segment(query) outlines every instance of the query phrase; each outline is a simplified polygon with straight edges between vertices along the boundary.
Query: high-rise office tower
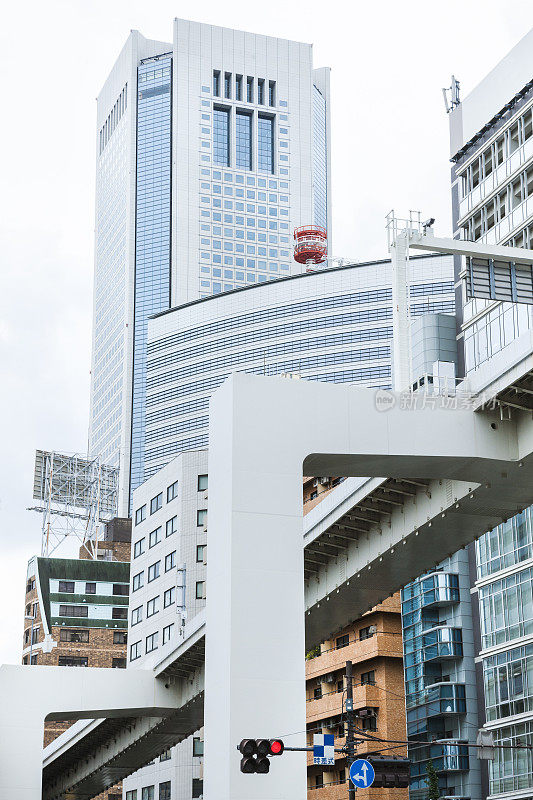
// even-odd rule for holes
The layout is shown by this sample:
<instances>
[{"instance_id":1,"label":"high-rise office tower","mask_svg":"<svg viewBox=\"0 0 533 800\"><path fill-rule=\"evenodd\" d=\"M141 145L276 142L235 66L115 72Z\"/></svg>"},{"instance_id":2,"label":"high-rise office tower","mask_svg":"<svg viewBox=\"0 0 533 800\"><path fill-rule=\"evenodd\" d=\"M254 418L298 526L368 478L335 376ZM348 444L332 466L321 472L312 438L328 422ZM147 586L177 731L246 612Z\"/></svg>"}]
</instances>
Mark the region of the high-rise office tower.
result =
<instances>
[{"instance_id":1,"label":"high-rise office tower","mask_svg":"<svg viewBox=\"0 0 533 800\"><path fill-rule=\"evenodd\" d=\"M533 31L530 31L461 103L455 102L450 114L454 235L468 240L533 248ZM533 528L530 509L499 526L478 541L475 550L474 579L479 601L480 664L484 689L486 728L492 730L497 747L494 760L489 762L487 792L491 798L530 797L533 789L533 764L527 747L533 744L533 575L531 567L533 555ZM531 353L532 307L525 304L484 299L468 299L461 289L458 296L459 340L463 345L465 375L475 375L478 387L490 379L490 357L498 365L497 352L506 351L506 360L512 365L520 360L521 352ZM503 415L514 413L510 406L501 408ZM461 265L457 258L456 275L459 279Z\"/></svg>"},{"instance_id":2,"label":"high-rise office tower","mask_svg":"<svg viewBox=\"0 0 533 800\"><path fill-rule=\"evenodd\" d=\"M133 30L98 96L96 151L97 165L95 267L90 435L90 452L121 466L119 513L128 513L131 489L144 481L144 464L146 325L149 316L172 306L245 285L259 283L305 269L290 258L293 227L315 223L330 229L329 69L313 69L311 45L175 19L173 43L148 40Z\"/></svg>"}]
</instances>

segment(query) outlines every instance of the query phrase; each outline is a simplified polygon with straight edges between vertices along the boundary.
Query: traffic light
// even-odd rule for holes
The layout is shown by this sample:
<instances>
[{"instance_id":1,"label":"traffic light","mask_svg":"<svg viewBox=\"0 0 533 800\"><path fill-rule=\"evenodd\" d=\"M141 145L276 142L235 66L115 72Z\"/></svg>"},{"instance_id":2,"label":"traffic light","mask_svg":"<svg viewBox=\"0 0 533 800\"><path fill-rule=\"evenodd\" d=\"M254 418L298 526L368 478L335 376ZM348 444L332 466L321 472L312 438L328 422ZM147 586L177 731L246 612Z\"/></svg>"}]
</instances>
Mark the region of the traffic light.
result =
<instances>
[{"instance_id":1,"label":"traffic light","mask_svg":"<svg viewBox=\"0 0 533 800\"><path fill-rule=\"evenodd\" d=\"M242 756L240 766L241 772L248 774L256 773L261 774L265 774L269 772L270 767L269 756L281 755L284 750L284 745L282 740L278 739L243 739L239 745L238 748Z\"/></svg>"},{"instance_id":2,"label":"traffic light","mask_svg":"<svg viewBox=\"0 0 533 800\"><path fill-rule=\"evenodd\" d=\"M367 755L366 757L373 767L375 772L375 778L371 787L382 788L407 788L410 784L410 760L406 758L385 757L379 756Z\"/></svg>"}]
</instances>

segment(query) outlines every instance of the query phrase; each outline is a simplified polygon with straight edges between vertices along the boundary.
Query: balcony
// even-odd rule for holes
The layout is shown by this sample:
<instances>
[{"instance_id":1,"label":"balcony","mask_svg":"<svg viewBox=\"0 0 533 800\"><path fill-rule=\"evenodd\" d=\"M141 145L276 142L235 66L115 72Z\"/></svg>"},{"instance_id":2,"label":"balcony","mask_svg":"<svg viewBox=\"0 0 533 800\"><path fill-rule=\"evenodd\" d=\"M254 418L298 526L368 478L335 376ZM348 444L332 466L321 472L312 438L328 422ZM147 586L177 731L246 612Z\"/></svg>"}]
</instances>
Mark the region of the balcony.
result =
<instances>
[{"instance_id":1,"label":"balcony","mask_svg":"<svg viewBox=\"0 0 533 800\"><path fill-rule=\"evenodd\" d=\"M408 698L407 703L408 720L412 721L423 717L442 716L448 716L466 713L465 684L447 682L429 687L415 695Z\"/></svg>"},{"instance_id":2,"label":"balcony","mask_svg":"<svg viewBox=\"0 0 533 800\"><path fill-rule=\"evenodd\" d=\"M369 638L363 640L355 639L351 641L346 646L325 651L306 662L306 679L311 679L339 669L343 669L347 660L351 660L355 664L378 657L384 657L403 658L401 634L397 634L379 631Z\"/></svg>"},{"instance_id":3,"label":"balcony","mask_svg":"<svg viewBox=\"0 0 533 800\"><path fill-rule=\"evenodd\" d=\"M463 658L462 631L458 628L454 628L447 626L440 626L430 631L426 631L422 637L422 652L424 661L441 660L450 660Z\"/></svg>"},{"instance_id":4,"label":"balcony","mask_svg":"<svg viewBox=\"0 0 533 800\"><path fill-rule=\"evenodd\" d=\"M333 691L317 699L311 699L307 701L306 712L307 723L319 722L320 720L333 717L342 713L342 704L345 699L345 693ZM353 691L354 709L369 707L378 707L383 700L383 691L376 686L369 684L354 686Z\"/></svg>"},{"instance_id":5,"label":"balcony","mask_svg":"<svg viewBox=\"0 0 533 800\"><path fill-rule=\"evenodd\" d=\"M459 590L458 575L454 573L442 572L439 571L423 579L421 585L421 608L433 608L444 607L459 602Z\"/></svg>"}]
</instances>

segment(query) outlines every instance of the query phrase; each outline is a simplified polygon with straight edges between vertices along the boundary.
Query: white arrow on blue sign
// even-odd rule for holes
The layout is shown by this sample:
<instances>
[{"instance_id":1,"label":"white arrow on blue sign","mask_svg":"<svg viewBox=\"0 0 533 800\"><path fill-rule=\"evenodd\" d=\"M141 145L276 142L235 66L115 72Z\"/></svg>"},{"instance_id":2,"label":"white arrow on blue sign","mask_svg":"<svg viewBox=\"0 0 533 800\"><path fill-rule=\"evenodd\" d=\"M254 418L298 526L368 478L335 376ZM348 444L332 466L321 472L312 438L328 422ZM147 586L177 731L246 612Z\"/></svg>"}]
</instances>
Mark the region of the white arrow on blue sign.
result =
<instances>
[{"instance_id":1,"label":"white arrow on blue sign","mask_svg":"<svg viewBox=\"0 0 533 800\"><path fill-rule=\"evenodd\" d=\"M350 770L349 777L356 788L369 788L372 784L375 778L375 772L371 763L364 759L358 759L352 763Z\"/></svg>"}]
</instances>

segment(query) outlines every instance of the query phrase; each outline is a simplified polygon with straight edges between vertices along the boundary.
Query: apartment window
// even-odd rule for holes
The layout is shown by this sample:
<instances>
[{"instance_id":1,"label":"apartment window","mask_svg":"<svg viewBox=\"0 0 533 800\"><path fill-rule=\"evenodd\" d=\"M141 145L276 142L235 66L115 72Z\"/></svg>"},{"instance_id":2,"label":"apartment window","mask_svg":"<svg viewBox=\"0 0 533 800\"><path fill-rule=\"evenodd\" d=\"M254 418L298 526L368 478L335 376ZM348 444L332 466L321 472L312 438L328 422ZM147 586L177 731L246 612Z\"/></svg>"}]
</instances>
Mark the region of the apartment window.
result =
<instances>
[{"instance_id":1,"label":"apartment window","mask_svg":"<svg viewBox=\"0 0 533 800\"><path fill-rule=\"evenodd\" d=\"M62 593L74 593L75 585L74 581L59 581L59 592Z\"/></svg>"},{"instance_id":2,"label":"apartment window","mask_svg":"<svg viewBox=\"0 0 533 800\"><path fill-rule=\"evenodd\" d=\"M70 617L88 617L88 606L81 606L63 605L59 605L59 616Z\"/></svg>"},{"instance_id":3,"label":"apartment window","mask_svg":"<svg viewBox=\"0 0 533 800\"><path fill-rule=\"evenodd\" d=\"M314 688L313 697L314 701L322 698L322 689L320 684L319 686L318 686Z\"/></svg>"},{"instance_id":4,"label":"apartment window","mask_svg":"<svg viewBox=\"0 0 533 800\"><path fill-rule=\"evenodd\" d=\"M231 97L231 74L229 73L225 73L224 80L224 95L226 99L230 99Z\"/></svg>"},{"instance_id":5,"label":"apartment window","mask_svg":"<svg viewBox=\"0 0 533 800\"><path fill-rule=\"evenodd\" d=\"M343 679L337 681L337 693L343 692L344 688L344 683Z\"/></svg>"},{"instance_id":6,"label":"apartment window","mask_svg":"<svg viewBox=\"0 0 533 800\"><path fill-rule=\"evenodd\" d=\"M162 492L151 499L150 506L150 513L151 515L157 512L162 506L163 500L163 496Z\"/></svg>"},{"instance_id":7,"label":"apartment window","mask_svg":"<svg viewBox=\"0 0 533 800\"><path fill-rule=\"evenodd\" d=\"M167 643L172 637L173 633L174 623L171 623L163 628L162 635L162 643L163 645Z\"/></svg>"},{"instance_id":8,"label":"apartment window","mask_svg":"<svg viewBox=\"0 0 533 800\"><path fill-rule=\"evenodd\" d=\"M58 661L58 666L79 667L88 667L88 657L63 656L59 656Z\"/></svg>"},{"instance_id":9,"label":"apartment window","mask_svg":"<svg viewBox=\"0 0 533 800\"><path fill-rule=\"evenodd\" d=\"M141 622L142 620L142 606L140 606L132 610L131 615L131 625L133 626Z\"/></svg>"},{"instance_id":10,"label":"apartment window","mask_svg":"<svg viewBox=\"0 0 533 800\"><path fill-rule=\"evenodd\" d=\"M201 509L197 510L197 527L205 526L207 523L207 509Z\"/></svg>"},{"instance_id":11,"label":"apartment window","mask_svg":"<svg viewBox=\"0 0 533 800\"><path fill-rule=\"evenodd\" d=\"M34 590L35 588L35 579L31 578L33 579L28 580L27 583L26 589L26 593L28 593Z\"/></svg>"},{"instance_id":12,"label":"apartment window","mask_svg":"<svg viewBox=\"0 0 533 800\"><path fill-rule=\"evenodd\" d=\"M137 800L137 790L131 790L126 792L126 800Z\"/></svg>"},{"instance_id":13,"label":"apartment window","mask_svg":"<svg viewBox=\"0 0 533 800\"><path fill-rule=\"evenodd\" d=\"M243 79L242 75L236 75L235 80L235 99L240 102L242 101L242 89Z\"/></svg>"},{"instance_id":14,"label":"apartment window","mask_svg":"<svg viewBox=\"0 0 533 800\"><path fill-rule=\"evenodd\" d=\"M30 628L27 628L24 632L24 641L25 645L29 644L29 642Z\"/></svg>"},{"instance_id":15,"label":"apartment window","mask_svg":"<svg viewBox=\"0 0 533 800\"><path fill-rule=\"evenodd\" d=\"M146 504L136 510L135 515L135 524L137 525L146 519Z\"/></svg>"},{"instance_id":16,"label":"apartment window","mask_svg":"<svg viewBox=\"0 0 533 800\"><path fill-rule=\"evenodd\" d=\"M127 633L123 631L115 631L113 635L113 644L118 644L123 645L127 644Z\"/></svg>"},{"instance_id":17,"label":"apartment window","mask_svg":"<svg viewBox=\"0 0 533 800\"><path fill-rule=\"evenodd\" d=\"M322 773L320 773L315 776L315 788L321 788L324 786L323 781L323 777Z\"/></svg>"},{"instance_id":18,"label":"apartment window","mask_svg":"<svg viewBox=\"0 0 533 800\"><path fill-rule=\"evenodd\" d=\"M215 107L213 111L213 160L215 164L229 166L230 162L229 114L229 110Z\"/></svg>"},{"instance_id":19,"label":"apartment window","mask_svg":"<svg viewBox=\"0 0 533 800\"><path fill-rule=\"evenodd\" d=\"M160 596L156 596L147 602L147 618L154 615L154 614L158 613L159 609L159 602Z\"/></svg>"},{"instance_id":20,"label":"apartment window","mask_svg":"<svg viewBox=\"0 0 533 800\"><path fill-rule=\"evenodd\" d=\"M204 599L205 597L205 581L200 581L196 582L196 593L195 595L196 599Z\"/></svg>"},{"instance_id":21,"label":"apartment window","mask_svg":"<svg viewBox=\"0 0 533 800\"><path fill-rule=\"evenodd\" d=\"M141 657L141 642L139 641L134 643L130 646L130 661L133 661Z\"/></svg>"},{"instance_id":22,"label":"apartment window","mask_svg":"<svg viewBox=\"0 0 533 800\"><path fill-rule=\"evenodd\" d=\"M144 571L141 572L133 576L132 585L132 591L134 592L141 588L144 584Z\"/></svg>"},{"instance_id":23,"label":"apartment window","mask_svg":"<svg viewBox=\"0 0 533 800\"><path fill-rule=\"evenodd\" d=\"M193 800L195 800L203 796L203 780L198 778L193 778L192 783L192 796Z\"/></svg>"},{"instance_id":24,"label":"apartment window","mask_svg":"<svg viewBox=\"0 0 533 800\"><path fill-rule=\"evenodd\" d=\"M158 646L158 630L152 634L146 637L146 653L154 651Z\"/></svg>"},{"instance_id":25,"label":"apartment window","mask_svg":"<svg viewBox=\"0 0 533 800\"><path fill-rule=\"evenodd\" d=\"M38 643L39 639L39 634L40 626L38 626L33 628L32 635L31 640L32 638L32 644L34 644Z\"/></svg>"},{"instance_id":26,"label":"apartment window","mask_svg":"<svg viewBox=\"0 0 533 800\"><path fill-rule=\"evenodd\" d=\"M254 81L253 77L247 77L247 102L252 103L254 99Z\"/></svg>"},{"instance_id":27,"label":"apartment window","mask_svg":"<svg viewBox=\"0 0 533 800\"><path fill-rule=\"evenodd\" d=\"M167 572L172 569L176 566L176 551L173 551L165 557L165 572Z\"/></svg>"},{"instance_id":28,"label":"apartment window","mask_svg":"<svg viewBox=\"0 0 533 800\"><path fill-rule=\"evenodd\" d=\"M259 115L258 120L258 169L263 172L274 173L274 121L272 117L268 117L263 115Z\"/></svg>"},{"instance_id":29,"label":"apartment window","mask_svg":"<svg viewBox=\"0 0 533 800\"><path fill-rule=\"evenodd\" d=\"M96 594L96 582L87 582L85 585L85 593L88 594Z\"/></svg>"},{"instance_id":30,"label":"apartment window","mask_svg":"<svg viewBox=\"0 0 533 800\"><path fill-rule=\"evenodd\" d=\"M178 481L175 481L174 483L167 487L167 502L169 502L176 498L178 494Z\"/></svg>"},{"instance_id":31,"label":"apartment window","mask_svg":"<svg viewBox=\"0 0 533 800\"><path fill-rule=\"evenodd\" d=\"M377 720L376 716L371 715L373 716L369 716L361 718L361 724L362 730L367 731L377 731Z\"/></svg>"},{"instance_id":32,"label":"apartment window","mask_svg":"<svg viewBox=\"0 0 533 800\"><path fill-rule=\"evenodd\" d=\"M257 88L258 90L257 103L263 105L265 101L264 93L265 87L265 83L264 79L258 79Z\"/></svg>"},{"instance_id":33,"label":"apartment window","mask_svg":"<svg viewBox=\"0 0 533 800\"><path fill-rule=\"evenodd\" d=\"M25 613L28 616L30 616L31 608L31 604L29 604L26 606Z\"/></svg>"},{"instance_id":34,"label":"apartment window","mask_svg":"<svg viewBox=\"0 0 533 800\"><path fill-rule=\"evenodd\" d=\"M60 641L64 642L85 643L89 643L89 630L75 630L62 628L60 631Z\"/></svg>"},{"instance_id":35,"label":"apartment window","mask_svg":"<svg viewBox=\"0 0 533 800\"><path fill-rule=\"evenodd\" d=\"M206 546L207 545L197 545L196 550L196 562L199 563L203 563L204 561L204 554Z\"/></svg>"},{"instance_id":36,"label":"apartment window","mask_svg":"<svg viewBox=\"0 0 533 800\"><path fill-rule=\"evenodd\" d=\"M168 537L173 534L176 533L177 529L177 516L175 516L166 522L166 537Z\"/></svg>"},{"instance_id":37,"label":"apartment window","mask_svg":"<svg viewBox=\"0 0 533 800\"><path fill-rule=\"evenodd\" d=\"M361 640L365 640L372 637L376 632L375 626L368 626L359 630L359 639Z\"/></svg>"},{"instance_id":38,"label":"apartment window","mask_svg":"<svg viewBox=\"0 0 533 800\"><path fill-rule=\"evenodd\" d=\"M204 475L198 475L198 483L197 485L198 491L202 491L207 490L208 486L208 475L206 474Z\"/></svg>"},{"instance_id":39,"label":"apartment window","mask_svg":"<svg viewBox=\"0 0 533 800\"><path fill-rule=\"evenodd\" d=\"M171 588L165 591L164 594L164 609L175 602L175 587L171 587Z\"/></svg>"},{"instance_id":40,"label":"apartment window","mask_svg":"<svg viewBox=\"0 0 533 800\"><path fill-rule=\"evenodd\" d=\"M269 81L269 105L271 106L275 106L275 81Z\"/></svg>"},{"instance_id":41,"label":"apartment window","mask_svg":"<svg viewBox=\"0 0 533 800\"><path fill-rule=\"evenodd\" d=\"M128 611L127 607L112 607L112 619L117 620L127 620L127 615Z\"/></svg>"},{"instance_id":42,"label":"apartment window","mask_svg":"<svg viewBox=\"0 0 533 800\"><path fill-rule=\"evenodd\" d=\"M38 663L38 659L37 655L32 655L31 658L30 663L31 665L35 665Z\"/></svg>"},{"instance_id":43,"label":"apartment window","mask_svg":"<svg viewBox=\"0 0 533 800\"><path fill-rule=\"evenodd\" d=\"M145 539L144 537L136 542L135 541L134 548L134 558L136 558L143 554L145 551Z\"/></svg>"},{"instance_id":44,"label":"apartment window","mask_svg":"<svg viewBox=\"0 0 533 800\"><path fill-rule=\"evenodd\" d=\"M129 584L115 583L113 586L113 590L112 592L114 596L125 596L129 595Z\"/></svg>"},{"instance_id":45,"label":"apartment window","mask_svg":"<svg viewBox=\"0 0 533 800\"><path fill-rule=\"evenodd\" d=\"M149 548L151 548L160 542L161 538L161 533L162 529L161 526L152 531L149 535Z\"/></svg>"},{"instance_id":46,"label":"apartment window","mask_svg":"<svg viewBox=\"0 0 533 800\"><path fill-rule=\"evenodd\" d=\"M248 170L252 170L252 119L251 114L239 111L236 111L236 167Z\"/></svg>"},{"instance_id":47,"label":"apartment window","mask_svg":"<svg viewBox=\"0 0 533 800\"><path fill-rule=\"evenodd\" d=\"M126 668L126 658L120 657L116 657L112 659L112 668L117 668L122 669Z\"/></svg>"},{"instance_id":48,"label":"apartment window","mask_svg":"<svg viewBox=\"0 0 533 800\"><path fill-rule=\"evenodd\" d=\"M160 560L148 567L148 584L160 576Z\"/></svg>"},{"instance_id":49,"label":"apartment window","mask_svg":"<svg viewBox=\"0 0 533 800\"><path fill-rule=\"evenodd\" d=\"M336 638L336 649L339 649L348 646L349 642L349 634L345 634L341 636Z\"/></svg>"},{"instance_id":50,"label":"apartment window","mask_svg":"<svg viewBox=\"0 0 533 800\"><path fill-rule=\"evenodd\" d=\"M203 740L197 737L193 737L193 756L198 757L202 757L204 754L204 744Z\"/></svg>"},{"instance_id":51,"label":"apartment window","mask_svg":"<svg viewBox=\"0 0 533 800\"><path fill-rule=\"evenodd\" d=\"M213 94L216 96L220 96L220 71L218 70L214 70L213 73Z\"/></svg>"},{"instance_id":52,"label":"apartment window","mask_svg":"<svg viewBox=\"0 0 533 800\"><path fill-rule=\"evenodd\" d=\"M365 672L361 674L361 685L375 685L375 670L370 670L372 671Z\"/></svg>"},{"instance_id":53,"label":"apartment window","mask_svg":"<svg viewBox=\"0 0 533 800\"><path fill-rule=\"evenodd\" d=\"M343 768L338 771L338 783L343 785L346 781L346 770Z\"/></svg>"},{"instance_id":54,"label":"apartment window","mask_svg":"<svg viewBox=\"0 0 533 800\"><path fill-rule=\"evenodd\" d=\"M163 752L159 758L160 762L164 762L170 760L171 758L171 749L167 749L164 753Z\"/></svg>"}]
</instances>

